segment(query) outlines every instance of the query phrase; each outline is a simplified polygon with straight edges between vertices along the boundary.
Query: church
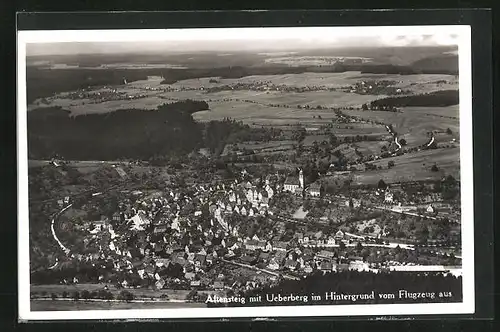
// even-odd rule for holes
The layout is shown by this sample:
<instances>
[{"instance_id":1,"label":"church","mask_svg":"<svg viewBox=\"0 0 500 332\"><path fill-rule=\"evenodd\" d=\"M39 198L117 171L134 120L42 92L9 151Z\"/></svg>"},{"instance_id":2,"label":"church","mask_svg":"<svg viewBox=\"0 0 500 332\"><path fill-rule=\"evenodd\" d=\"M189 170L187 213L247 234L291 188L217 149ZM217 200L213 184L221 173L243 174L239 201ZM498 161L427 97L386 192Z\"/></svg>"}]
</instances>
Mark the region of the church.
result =
<instances>
[{"instance_id":1,"label":"church","mask_svg":"<svg viewBox=\"0 0 500 332\"><path fill-rule=\"evenodd\" d=\"M294 176L288 176L285 181L284 186L284 190L287 191L294 193L302 193L304 189L304 180L303 173L302 169L300 169L298 177Z\"/></svg>"}]
</instances>

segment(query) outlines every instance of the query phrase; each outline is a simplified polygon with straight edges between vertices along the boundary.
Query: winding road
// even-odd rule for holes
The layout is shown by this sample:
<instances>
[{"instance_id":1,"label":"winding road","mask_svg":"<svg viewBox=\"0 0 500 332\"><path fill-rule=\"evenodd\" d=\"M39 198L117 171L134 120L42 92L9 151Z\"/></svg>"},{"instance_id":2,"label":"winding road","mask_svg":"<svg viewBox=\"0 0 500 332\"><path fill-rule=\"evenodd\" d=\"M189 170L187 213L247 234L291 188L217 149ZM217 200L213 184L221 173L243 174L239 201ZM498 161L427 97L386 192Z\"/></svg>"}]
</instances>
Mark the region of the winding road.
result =
<instances>
[{"instance_id":1,"label":"winding road","mask_svg":"<svg viewBox=\"0 0 500 332\"><path fill-rule=\"evenodd\" d=\"M51 222L51 230L53 238L54 238L60 247L65 253L67 256L70 252L70 250L66 247L63 244L59 239L56 234L54 226L56 218L57 218L68 209L73 205L71 204L69 204L69 205L65 207L57 213L56 214L53 218ZM56 264L57 266L57 261Z\"/></svg>"}]
</instances>

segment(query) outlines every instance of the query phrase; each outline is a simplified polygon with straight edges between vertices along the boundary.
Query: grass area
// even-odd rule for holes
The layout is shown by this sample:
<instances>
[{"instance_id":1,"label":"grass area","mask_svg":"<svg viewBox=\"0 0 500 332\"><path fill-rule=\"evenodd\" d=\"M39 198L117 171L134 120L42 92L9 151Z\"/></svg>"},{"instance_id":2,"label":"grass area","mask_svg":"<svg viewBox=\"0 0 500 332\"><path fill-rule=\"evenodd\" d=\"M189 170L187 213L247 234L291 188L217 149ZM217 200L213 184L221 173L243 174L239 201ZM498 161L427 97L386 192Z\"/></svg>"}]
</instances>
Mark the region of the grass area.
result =
<instances>
[{"instance_id":1,"label":"grass area","mask_svg":"<svg viewBox=\"0 0 500 332\"><path fill-rule=\"evenodd\" d=\"M31 311L74 311L97 310L114 310L137 309L158 309L191 308L205 308L206 304L202 303L172 302L154 302L138 303L116 302L105 302L75 301L45 300L30 300L30 307Z\"/></svg>"},{"instance_id":2,"label":"grass area","mask_svg":"<svg viewBox=\"0 0 500 332\"><path fill-rule=\"evenodd\" d=\"M433 131L444 132L449 128L455 133L459 132L459 123L458 119L444 118L438 118L421 113L433 109L435 113L437 108L430 108L422 107L416 112L412 109L404 109L402 113L398 112L372 111L356 111L358 110L345 111L346 114L359 117L370 120L381 121L388 124L392 124L398 134L407 141L408 147L418 146L425 143L429 140L427 133ZM450 112L448 109L444 112Z\"/></svg>"},{"instance_id":3,"label":"grass area","mask_svg":"<svg viewBox=\"0 0 500 332\"><path fill-rule=\"evenodd\" d=\"M193 114L193 118L198 121L203 121L220 120L229 117L247 124L282 126L280 125L296 124L319 125L331 122L336 116L333 111L317 110L303 110L291 108L262 106L263 105L243 102L209 102L210 110L197 112ZM317 115L321 115L321 119L312 117Z\"/></svg>"},{"instance_id":4,"label":"grass area","mask_svg":"<svg viewBox=\"0 0 500 332\"><path fill-rule=\"evenodd\" d=\"M64 291L71 293L76 291L81 292L85 290L90 292L97 291L104 289L105 284L87 284L65 285L55 284L57 285L31 285L30 289L31 293L36 292L40 293L45 291L49 295L54 293L60 296ZM160 290L139 288L139 289L128 288L126 290L134 294L135 298L140 299L145 299L158 298L164 295L168 295L168 298L172 300L184 300L190 291L191 290L182 290L164 289ZM111 285L108 285L109 291L114 295L115 299L123 289L118 289ZM198 291L201 293L219 294L221 292L213 291Z\"/></svg>"}]
</instances>

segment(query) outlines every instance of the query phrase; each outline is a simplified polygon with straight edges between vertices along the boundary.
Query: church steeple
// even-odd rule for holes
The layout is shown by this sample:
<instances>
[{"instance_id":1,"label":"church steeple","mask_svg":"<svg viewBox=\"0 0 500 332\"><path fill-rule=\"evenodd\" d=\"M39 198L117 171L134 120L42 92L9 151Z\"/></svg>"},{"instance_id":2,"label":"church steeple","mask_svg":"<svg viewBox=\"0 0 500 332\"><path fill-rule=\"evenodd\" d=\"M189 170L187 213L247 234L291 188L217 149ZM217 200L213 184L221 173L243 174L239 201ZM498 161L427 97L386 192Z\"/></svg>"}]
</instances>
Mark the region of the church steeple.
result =
<instances>
[{"instance_id":1,"label":"church steeple","mask_svg":"<svg viewBox=\"0 0 500 332\"><path fill-rule=\"evenodd\" d=\"M301 189L305 188L304 187L304 182L303 171L301 168L299 171L299 184Z\"/></svg>"}]
</instances>

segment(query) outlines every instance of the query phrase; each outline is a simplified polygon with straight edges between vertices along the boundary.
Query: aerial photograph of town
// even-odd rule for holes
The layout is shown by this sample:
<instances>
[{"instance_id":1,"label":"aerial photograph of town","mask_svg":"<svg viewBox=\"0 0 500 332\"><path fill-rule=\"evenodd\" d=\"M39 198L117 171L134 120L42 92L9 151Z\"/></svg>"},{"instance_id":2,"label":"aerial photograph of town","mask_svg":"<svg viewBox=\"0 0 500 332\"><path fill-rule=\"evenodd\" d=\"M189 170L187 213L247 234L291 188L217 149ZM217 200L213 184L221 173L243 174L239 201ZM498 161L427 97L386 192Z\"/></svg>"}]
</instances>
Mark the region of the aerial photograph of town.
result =
<instances>
[{"instance_id":1,"label":"aerial photograph of town","mask_svg":"<svg viewBox=\"0 0 500 332\"><path fill-rule=\"evenodd\" d=\"M277 39L250 40L242 39L212 40L209 32L195 40L33 43L26 46L27 141L28 145L30 303L32 311L54 311L351 304L437 303L462 301L462 262L460 169L459 82L458 47L454 35L399 35L396 28L393 36L298 37L291 34Z\"/></svg>"}]
</instances>

